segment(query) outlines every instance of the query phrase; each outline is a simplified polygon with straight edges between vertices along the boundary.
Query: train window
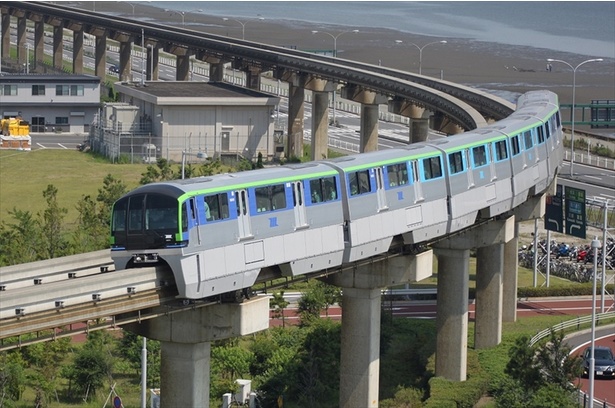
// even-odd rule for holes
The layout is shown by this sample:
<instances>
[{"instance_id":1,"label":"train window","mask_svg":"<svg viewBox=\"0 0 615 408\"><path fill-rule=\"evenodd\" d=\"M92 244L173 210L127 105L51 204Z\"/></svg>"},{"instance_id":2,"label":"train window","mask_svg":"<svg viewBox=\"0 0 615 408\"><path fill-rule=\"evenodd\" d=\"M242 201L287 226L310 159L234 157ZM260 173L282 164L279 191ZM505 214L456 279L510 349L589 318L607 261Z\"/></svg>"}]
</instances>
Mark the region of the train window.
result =
<instances>
[{"instance_id":1,"label":"train window","mask_svg":"<svg viewBox=\"0 0 615 408\"><path fill-rule=\"evenodd\" d=\"M555 123L557 128L561 127L561 122L560 113L558 110L555 115Z\"/></svg>"},{"instance_id":2,"label":"train window","mask_svg":"<svg viewBox=\"0 0 615 408\"><path fill-rule=\"evenodd\" d=\"M515 156L519 154L521 150L520 147L519 136L517 135L511 138L511 145L512 155Z\"/></svg>"},{"instance_id":3,"label":"train window","mask_svg":"<svg viewBox=\"0 0 615 408\"><path fill-rule=\"evenodd\" d=\"M335 177L328 177L326 178L322 178L310 180L311 200L312 204L317 203L335 200L337 199L337 193L336 182Z\"/></svg>"},{"instance_id":4,"label":"train window","mask_svg":"<svg viewBox=\"0 0 615 408\"><path fill-rule=\"evenodd\" d=\"M166 229L177 230L177 200L173 198L159 195L148 195L145 204L145 228L148 230L157 230Z\"/></svg>"},{"instance_id":5,"label":"train window","mask_svg":"<svg viewBox=\"0 0 615 408\"><path fill-rule=\"evenodd\" d=\"M533 147L533 141L532 136L530 131L525 131L523 134L524 142L524 146L527 151Z\"/></svg>"},{"instance_id":6,"label":"train window","mask_svg":"<svg viewBox=\"0 0 615 408\"><path fill-rule=\"evenodd\" d=\"M286 201L285 188L283 184L255 188L256 206L257 212L263 212L286 208Z\"/></svg>"},{"instance_id":7,"label":"train window","mask_svg":"<svg viewBox=\"0 0 615 408\"><path fill-rule=\"evenodd\" d=\"M540 144L544 143L545 140L544 129L542 125L537 126L537 130L538 144Z\"/></svg>"},{"instance_id":8,"label":"train window","mask_svg":"<svg viewBox=\"0 0 615 408\"><path fill-rule=\"evenodd\" d=\"M495 152L496 160L499 161L504 160L508 158L508 153L506 140L503 140L495 142Z\"/></svg>"},{"instance_id":9,"label":"train window","mask_svg":"<svg viewBox=\"0 0 615 408\"><path fill-rule=\"evenodd\" d=\"M456 174L460 172L464 171L464 169L463 156L461 151L457 152L455 152L448 155L449 167L450 174Z\"/></svg>"},{"instance_id":10,"label":"train window","mask_svg":"<svg viewBox=\"0 0 615 408\"><path fill-rule=\"evenodd\" d=\"M184 202L182 205L182 215L181 213L182 219L182 230L183 232L187 232L188 228L188 219L187 202Z\"/></svg>"},{"instance_id":11,"label":"train window","mask_svg":"<svg viewBox=\"0 0 615 408\"><path fill-rule=\"evenodd\" d=\"M230 214L229 215L228 197L227 193L222 193L204 197L204 204L206 216L207 221L213 221L225 219L229 218Z\"/></svg>"},{"instance_id":12,"label":"train window","mask_svg":"<svg viewBox=\"0 0 615 408\"><path fill-rule=\"evenodd\" d=\"M487 155L486 150L484 145L480 146L479 146L472 148L472 154L474 167L480 167L487 164L488 160L487 159Z\"/></svg>"},{"instance_id":13,"label":"train window","mask_svg":"<svg viewBox=\"0 0 615 408\"><path fill-rule=\"evenodd\" d=\"M392 187L404 185L408 184L409 181L407 164L405 163L390 165L386 168L389 181L389 185Z\"/></svg>"},{"instance_id":14,"label":"train window","mask_svg":"<svg viewBox=\"0 0 615 408\"><path fill-rule=\"evenodd\" d=\"M126 227L126 205L128 200L124 199L117 202L113 209L113 220L112 231L125 231Z\"/></svg>"},{"instance_id":15,"label":"train window","mask_svg":"<svg viewBox=\"0 0 615 408\"><path fill-rule=\"evenodd\" d=\"M353 196L362 194L367 193L371 191L371 187L369 177L369 170L362 170L364 171L359 171L348 174L348 178L350 190L350 195Z\"/></svg>"},{"instance_id":16,"label":"train window","mask_svg":"<svg viewBox=\"0 0 615 408\"><path fill-rule=\"evenodd\" d=\"M440 156L432 157L431 158L423 159L423 165L424 179L427 180L433 179L443 176L442 171L441 160Z\"/></svg>"},{"instance_id":17,"label":"train window","mask_svg":"<svg viewBox=\"0 0 615 408\"><path fill-rule=\"evenodd\" d=\"M145 196L144 195L140 195L131 197L129 202L128 217L128 231L141 231L143 227L143 204Z\"/></svg>"}]
</instances>

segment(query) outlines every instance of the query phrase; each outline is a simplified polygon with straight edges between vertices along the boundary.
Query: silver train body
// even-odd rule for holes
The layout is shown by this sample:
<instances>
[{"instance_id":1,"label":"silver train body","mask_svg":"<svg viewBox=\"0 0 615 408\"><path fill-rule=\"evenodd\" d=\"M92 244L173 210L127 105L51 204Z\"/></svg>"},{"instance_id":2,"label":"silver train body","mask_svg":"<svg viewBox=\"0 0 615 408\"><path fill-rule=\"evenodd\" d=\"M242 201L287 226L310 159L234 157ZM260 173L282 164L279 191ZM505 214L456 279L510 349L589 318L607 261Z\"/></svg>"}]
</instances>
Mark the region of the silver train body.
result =
<instances>
[{"instance_id":1,"label":"silver train body","mask_svg":"<svg viewBox=\"0 0 615 408\"><path fill-rule=\"evenodd\" d=\"M284 276L296 276L338 266L387 252L395 238L402 238L406 244L419 243L463 229L479 220L503 214L546 189L556 176L563 159L562 128L557 96L549 91L532 91L519 97L516 111L508 118L479 129L434 142L413 144L400 148L354 155L335 159L244 172L149 184L138 188L119 199L113 209L111 237L111 254L117 270L161 263L168 264L174 274L180 297L196 299L242 290L253 286L262 268L275 268Z\"/></svg>"}]
</instances>

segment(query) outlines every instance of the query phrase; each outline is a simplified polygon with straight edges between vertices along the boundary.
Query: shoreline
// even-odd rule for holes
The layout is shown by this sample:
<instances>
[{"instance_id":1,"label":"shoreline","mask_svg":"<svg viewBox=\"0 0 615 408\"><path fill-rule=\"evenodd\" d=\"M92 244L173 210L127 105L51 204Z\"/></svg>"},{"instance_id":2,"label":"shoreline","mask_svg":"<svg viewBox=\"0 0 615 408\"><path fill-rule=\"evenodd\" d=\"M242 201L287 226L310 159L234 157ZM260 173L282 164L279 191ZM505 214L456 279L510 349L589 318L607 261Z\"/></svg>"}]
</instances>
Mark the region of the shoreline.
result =
<instances>
[{"instance_id":1,"label":"shoreline","mask_svg":"<svg viewBox=\"0 0 615 408\"><path fill-rule=\"evenodd\" d=\"M339 26L327 24L313 24L302 21L289 20L245 19L242 26L239 21L201 13L187 13L181 18L177 13L167 12L157 6L139 3L136 10L135 19L141 18L173 26L181 26L183 17L186 28L240 40L245 31L245 40L283 47L291 47L304 51L333 51L333 35L339 35L336 41L338 58L363 62L417 73L419 69L419 53L417 44L424 44L445 39L447 44L430 44L422 53L422 75L437 77L500 95L519 94L536 89L550 89L559 95L561 104L572 104L573 72L566 64L552 62L552 71L546 71L547 57L567 61L574 65L589 58L580 55L524 46L515 46L498 43L484 42L461 38L445 38L414 35L387 28ZM604 62L586 64L576 72L575 104L589 104L593 100L615 100L615 59L605 59ZM121 2L96 2L96 11L111 13L131 19L132 9ZM85 8L92 9L92 2L83 2ZM354 29L358 29L359 33L348 33ZM319 30L320 34L312 34L312 30Z\"/></svg>"}]
</instances>

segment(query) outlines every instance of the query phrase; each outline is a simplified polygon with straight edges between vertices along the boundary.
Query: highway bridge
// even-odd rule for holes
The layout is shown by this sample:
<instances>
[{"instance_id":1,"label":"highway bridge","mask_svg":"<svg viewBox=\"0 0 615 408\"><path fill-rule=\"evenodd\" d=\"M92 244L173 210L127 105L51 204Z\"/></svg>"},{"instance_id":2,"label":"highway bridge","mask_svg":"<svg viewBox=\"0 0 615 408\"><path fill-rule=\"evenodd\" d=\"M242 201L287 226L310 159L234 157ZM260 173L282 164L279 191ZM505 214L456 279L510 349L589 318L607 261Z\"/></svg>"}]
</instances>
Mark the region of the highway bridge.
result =
<instances>
[{"instance_id":1,"label":"highway bridge","mask_svg":"<svg viewBox=\"0 0 615 408\"><path fill-rule=\"evenodd\" d=\"M106 72L106 38L120 41L120 78L129 78L132 44L150 45L147 56L157 62L159 49L177 55L177 80L188 80L189 58L193 56L210 64L210 78L221 80L224 63L246 71L248 87L257 87L262 72L272 72L274 77L288 82L291 89L289 101L289 135L302 134L294 127L299 110L292 107L303 103L303 88L327 96L341 86L343 96L362 104L361 153L373 150L377 137L377 106L386 102L391 109L421 121L423 108L433 112L439 117L439 127L452 133L483 127L490 121L505 118L515 110L513 105L497 97L452 83L376 66L197 32L180 28L104 15L54 4L29 2L2 2L0 6L2 22L2 57L10 47L10 18L17 18L17 45L23 51L27 19L35 22L34 54L42 57L44 25L53 26L54 65L62 66L63 29L73 30L74 72L82 70L84 32L96 37L96 74L102 77ZM51 334L38 340L73 334L70 324L110 318L104 325L129 325L129 329L162 340L163 356L171 367L188 371L184 377L173 376L173 372L163 373L163 405L196 406L209 398L191 391L208 379L209 343L213 340L255 332L268 327L268 301L266 297L256 297L239 304L222 304L205 300L196 302L177 299L172 276L163 268L145 268L115 273L109 265L108 251L63 259L0 269L2 297L0 328L3 349L22 345L19 335L50 329ZM338 277L344 292L346 337L343 341L340 407L377 406L378 349L380 288L430 275L432 253L408 254L403 246L395 251L333 271L322 271L322 278ZM462 269L461 280L466 278L469 249L495 243L512 265L503 265L509 272L501 276L502 268L493 267L505 282L493 287L491 280L479 283L479 296L488 295L486 304L491 314L477 312L477 326L494 328L478 334L477 347L490 347L500 342L502 320L516 319L516 241L512 219L499 219L458 235L447 243L442 243L440 268ZM443 293L437 355L447 355L437 365L437 374L455 380L465 381L467 322L467 305L456 275L447 274L449 287L438 288ZM516 209L517 221L540 217L544 199L536 196ZM204 356L188 367L179 362L183 351ZM500 263L502 254L487 250L479 252L489 265L495 260ZM488 304L493 301L505 305L496 310ZM157 64L153 68L147 76L155 80ZM265 282L274 276L259 275L259 282ZM326 127L312 130L316 136L326 131ZM324 115L327 110L317 106L316 115ZM181 391L164 394L165 387ZM313 143L321 143L320 137L312 137ZM314 103L327 105L321 97ZM222 323L213 316L225 316ZM172 328L184 328L180 335ZM439 335L445 327L448 335ZM180 313L187 309L197 313Z\"/></svg>"}]
</instances>

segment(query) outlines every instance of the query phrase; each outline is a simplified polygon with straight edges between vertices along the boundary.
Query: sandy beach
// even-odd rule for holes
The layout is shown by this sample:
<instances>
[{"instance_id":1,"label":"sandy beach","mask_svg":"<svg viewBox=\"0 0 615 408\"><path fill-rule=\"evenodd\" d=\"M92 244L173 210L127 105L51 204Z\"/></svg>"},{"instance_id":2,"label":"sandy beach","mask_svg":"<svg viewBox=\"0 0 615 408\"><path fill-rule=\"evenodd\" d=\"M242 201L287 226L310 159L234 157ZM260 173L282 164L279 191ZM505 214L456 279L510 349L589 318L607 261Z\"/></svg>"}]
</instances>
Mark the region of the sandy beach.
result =
<instances>
[{"instance_id":1,"label":"sandy beach","mask_svg":"<svg viewBox=\"0 0 615 408\"><path fill-rule=\"evenodd\" d=\"M505 96L507 92L520 93L535 89L550 89L560 95L560 103L572 104L572 70L564 64L553 63L551 72L546 70L547 58L561 59L576 64L586 60L587 56L558 52L544 49L475 41L468 39L445 38L448 44L433 44L423 50L422 75L438 77ZM415 36L388 29L365 27L356 27L359 33L345 33L337 39L338 57L405 70L417 73L419 65L419 51L411 43L422 45L442 38ZM350 29L345 26L318 25L299 21L256 19L244 20L246 40L284 47L293 47L303 51L333 50L333 39L330 35L312 34L312 30L337 34ZM604 62L586 64L576 72L576 104L587 104L594 100L615 100L615 60L605 58ZM186 28L234 38L242 38L242 26L231 18L227 22L218 16L210 16L204 13L186 13L184 17ZM178 26L182 24L181 16L147 4L137 3L135 17ZM96 2L96 11L112 13L131 18L133 8L126 2ZM92 9L88 2L83 2L83 7ZM254 2L255 14L258 10L258 2Z\"/></svg>"}]
</instances>

